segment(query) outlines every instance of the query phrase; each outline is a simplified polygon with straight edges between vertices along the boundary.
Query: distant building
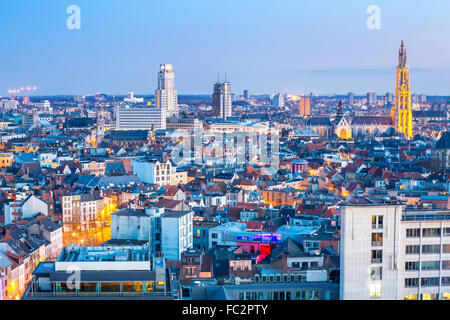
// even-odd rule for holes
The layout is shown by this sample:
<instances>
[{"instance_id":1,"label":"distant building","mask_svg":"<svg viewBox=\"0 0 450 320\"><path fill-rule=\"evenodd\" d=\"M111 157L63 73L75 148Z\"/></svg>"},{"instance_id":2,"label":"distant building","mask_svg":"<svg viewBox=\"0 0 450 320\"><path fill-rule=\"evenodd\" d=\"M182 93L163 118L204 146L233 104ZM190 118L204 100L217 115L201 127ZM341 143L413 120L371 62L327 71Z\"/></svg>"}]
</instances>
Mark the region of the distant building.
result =
<instances>
[{"instance_id":1,"label":"distant building","mask_svg":"<svg viewBox=\"0 0 450 320\"><path fill-rule=\"evenodd\" d=\"M214 84L214 90L212 98L212 109L214 117L219 117L225 119L232 116L232 101L230 83L226 82L222 83L218 82Z\"/></svg>"},{"instance_id":2,"label":"distant building","mask_svg":"<svg viewBox=\"0 0 450 320\"><path fill-rule=\"evenodd\" d=\"M162 129L166 129L166 108L144 107L121 107L117 106L116 109L116 130L152 130L153 128L157 130Z\"/></svg>"},{"instance_id":3,"label":"distant building","mask_svg":"<svg viewBox=\"0 0 450 320\"><path fill-rule=\"evenodd\" d=\"M435 169L450 169L450 132L445 131L447 132L443 132L441 138L437 141L435 149L433 151L433 156L434 158L437 162L437 168Z\"/></svg>"},{"instance_id":4,"label":"distant building","mask_svg":"<svg viewBox=\"0 0 450 320\"><path fill-rule=\"evenodd\" d=\"M95 196L88 193L87 194L67 195L61 197L61 203L63 214L64 232L83 231L97 228L96 221L99 218L104 207L104 199L101 197Z\"/></svg>"},{"instance_id":5,"label":"distant building","mask_svg":"<svg viewBox=\"0 0 450 320\"><path fill-rule=\"evenodd\" d=\"M168 117L166 123L166 129L169 130L201 130L203 127L203 123L199 119L192 117L192 118L170 117Z\"/></svg>"},{"instance_id":6,"label":"distant building","mask_svg":"<svg viewBox=\"0 0 450 320\"><path fill-rule=\"evenodd\" d=\"M169 160L165 162L161 162L156 159L152 159L140 158L132 161L133 173L143 182L151 184L156 184L160 186L169 185L174 185L183 184L188 182L187 172L176 172L176 166Z\"/></svg>"},{"instance_id":7,"label":"distant building","mask_svg":"<svg viewBox=\"0 0 450 320\"><path fill-rule=\"evenodd\" d=\"M283 95L280 93L279 93L275 95L272 101L273 105L280 108L283 108L285 104Z\"/></svg>"},{"instance_id":8,"label":"distant building","mask_svg":"<svg viewBox=\"0 0 450 320\"><path fill-rule=\"evenodd\" d=\"M160 64L160 70L158 74L158 88L155 93L155 99L156 107L160 109L164 109L166 114L170 116L179 114L178 105L178 96L177 91L174 84L174 75L173 68L172 64Z\"/></svg>"},{"instance_id":9,"label":"distant building","mask_svg":"<svg viewBox=\"0 0 450 320\"><path fill-rule=\"evenodd\" d=\"M243 93L244 99L249 99L250 98L250 94L249 90L244 90Z\"/></svg>"},{"instance_id":10,"label":"distant building","mask_svg":"<svg viewBox=\"0 0 450 320\"><path fill-rule=\"evenodd\" d=\"M135 103L142 103L144 102L144 98L138 98L134 97L134 93L132 92L131 91L125 99L124 97L124 102Z\"/></svg>"},{"instance_id":11,"label":"distant building","mask_svg":"<svg viewBox=\"0 0 450 320\"><path fill-rule=\"evenodd\" d=\"M376 93L372 92L368 92L367 95L367 105L373 105L375 103L376 99Z\"/></svg>"},{"instance_id":12,"label":"distant building","mask_svg":"<svg viewBox=\"0 0 450 320\"><path fill-rule=\"evenodd\" d=\"M35 123L39 121L39 116L37 113L31 112L33 113L26 113L22 114L22 128L27 129L28 129L34 125Z\"/></svg>"},{"instance_id":13,"label":"distant building","mask_svg":"<svg viewBox=\"0 0 450 320\"><path fill-rule=\"evenodd\" d=\"M311 115L310 105L311 99L308 97L300 97L299 104L299 115L303 116L307 116Z\"/></svg>"},{"instance_id":14,"label":"distant building","mask_svg":"<svg viewBox=\"0 0 450 320\"><path fill-rule=\"evenodd\" d=\"M349 106L353 106L354 104L354 94L353 92L349 92L347 98Z\"/></svg>"},{"instance_id":15,"label":"distant building","mask_svg":"<svg viewBox=\"0 0 450 320\"><path fill-rule=\"evenodd\" d=\"M12 110L16 110L19 104L20 103L16 100L11 100L3 99L5 100L0 100L0 110L7 112L7 111Z\"/></svg>"}]
</instances>

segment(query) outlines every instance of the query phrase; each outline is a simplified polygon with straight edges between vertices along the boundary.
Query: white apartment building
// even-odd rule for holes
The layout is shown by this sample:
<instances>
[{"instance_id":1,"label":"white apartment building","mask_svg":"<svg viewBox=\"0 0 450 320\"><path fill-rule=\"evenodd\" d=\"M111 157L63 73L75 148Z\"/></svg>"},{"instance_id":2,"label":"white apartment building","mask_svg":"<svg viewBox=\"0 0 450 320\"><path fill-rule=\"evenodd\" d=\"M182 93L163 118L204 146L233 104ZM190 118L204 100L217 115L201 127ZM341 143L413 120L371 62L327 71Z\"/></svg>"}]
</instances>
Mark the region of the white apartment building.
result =
<instances>
[{"instance_id":1,"label":"white apartment building","mask_svg":"<svg viewBox=\"0 0 450 320\"><path fill-rule=\"evenodd\" d=\"M117 106L115 114L116 116L116 130L153 130L151 129L160 130L166 130L166 109L162 108L150 107L131 107L127 106L123 107Z\"/></svg>"},{"instance_id":2,"label":"white apartment building","mask_svg":"<svg viewBox=\"0 0 450 320\"><path fill-rule=\"evenodd\" d=\"M374 201L363 204L350 204L343 207L341 217L341 240L340 257L341 261L340 296L341 300L365 300L372 299L395 300L410 300L417 299L421 300L448 299L450 292L450 216L442 212L413 212L405 211L403 206L398 204L385 204Z\"/></svg>"},{"instance_id":3,"label":"white apartment building","mask_svg":"<svg viewBox=\"0 0 450 320\"><path fill-rule=\"evenodd\" d=\"M178 96L177 91L174 84L174 75L173 68L172 64L160 64L160 70L158 74L158 87L155 93L155 101L157 109L165 110L168 116L178 115L179 111L178 106Z\"/></svg>"},{"instance_id":4,"label":"white apartment building","mask_svg":"<svg viewBox=\"0 0 450 320\"><path fill-rule=\"evenodd\" d=\"M189 249L193 247L193 211L179 211L165 210L164 214L161 217L161 250L165 258L170 261L181 260L181 254Z\"/></svg>"},{"instance_id":5,"label":"white apartment building","mask_svg":"<svg viewBox=\"0 0 450 320\"><path fill-rule=\"evenodd\" d=\"M151 159L141 158L142 159L133 160L131 164L133 169L133 173L143 182L151 184L156 184L160 186L167 185L177 185L180 183L187 183L187 174L176 171L176 166L169 160L165 162L161 162L155 159Z\"/></svg>"},{"instance_id":6,"label":"white apartment building","mask_svg":"<svg viewBox=\"0 0 450 320\"><path fill-rule=\"evenodd\" d=\"M19 104L20 103L16 100L12 100L2 99L4 100L0 100L0 110L7 111L12 110L16 110Z\"/></svg>"},{"instance_id":7,"label":"white apartment building","mask_svg":"<svg viewBox=\"0 0 450 320\"><path fill-rule=\"evenodd\" d=\"M66 195L61 197L61 202L63 214L63 222L64 232L69 232L76 231L80 226L80 230L83 231L90 229L92 223L96 222L104 207L104 199L90 194L81 194L77 195Z\"/></svg>"}]
</instances>

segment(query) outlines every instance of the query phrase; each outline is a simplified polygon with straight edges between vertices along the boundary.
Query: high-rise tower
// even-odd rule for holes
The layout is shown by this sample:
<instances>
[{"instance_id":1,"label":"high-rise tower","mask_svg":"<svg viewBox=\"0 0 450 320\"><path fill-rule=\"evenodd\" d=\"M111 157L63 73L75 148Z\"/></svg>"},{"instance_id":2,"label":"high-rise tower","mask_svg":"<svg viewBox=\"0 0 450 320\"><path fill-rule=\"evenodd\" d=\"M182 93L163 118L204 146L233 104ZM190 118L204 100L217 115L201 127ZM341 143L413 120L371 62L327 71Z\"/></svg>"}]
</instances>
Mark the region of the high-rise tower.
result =
<instances>
[{"instance_id":1,"label":"high-rise tower","mask_svg":"<svg viewBox=\"0 0 450 320\"><path fill-rule=\"evenodd\" d=\"M402 132L409 138L413 137L412 122L411 95L410 84L409 70L406 64L407 62L407 57L404 43L402 40L399 55L399 61L396 73L395 104L392 108L391 113L395 126L397 132Z\"/></svg>"},{"instance_id":2,"label":"high-rise tower","mask_svg":"<svg viewBox=\"0 0 450 320\"><path fill-rule=\"evenodd\" d=\"M212 98L212 109L214 117L219 117L225 119L232 116L232 105L231 88L229 82L220 83L219 80L214 84L214 90Z\"/></svg>"},{"instance_id":3,"label":"high-rise tower","mask_svg":"<svg viewBox=\"0 0 450 320\"><path fill-rule=\"evenodd\" d=\"M158 108L164 108L168 116L177 115L178 113L178 98L177 91L174 85L174 74L171 64L160 64L160 70L158 74L158 88L155 94L155 103Z\"/></svg>"}]
</instances>

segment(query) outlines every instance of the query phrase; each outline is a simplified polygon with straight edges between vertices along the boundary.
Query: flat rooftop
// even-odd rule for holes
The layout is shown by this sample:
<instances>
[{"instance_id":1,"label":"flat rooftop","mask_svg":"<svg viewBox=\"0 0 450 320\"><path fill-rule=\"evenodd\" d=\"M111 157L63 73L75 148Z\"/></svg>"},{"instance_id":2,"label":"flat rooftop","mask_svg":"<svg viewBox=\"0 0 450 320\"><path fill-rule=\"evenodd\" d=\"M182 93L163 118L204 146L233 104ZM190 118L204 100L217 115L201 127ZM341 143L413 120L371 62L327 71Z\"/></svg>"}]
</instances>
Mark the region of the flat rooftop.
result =
<instances>
[{"instance_id":1,"label":"flat rooftop","mask_svg":"<svg viewBox=\"0 0 450 320\"><path fill-rule=\"evenodd\" d=\"M60 255L57 260L57 262L113 262L117 261L124 262L135 262L150 261L148 247L144 246L98 246L94 247L90 246L86 247L82 247L78 245L68 245L70 246L64 247Z\"/></svg>"}]
</instances>

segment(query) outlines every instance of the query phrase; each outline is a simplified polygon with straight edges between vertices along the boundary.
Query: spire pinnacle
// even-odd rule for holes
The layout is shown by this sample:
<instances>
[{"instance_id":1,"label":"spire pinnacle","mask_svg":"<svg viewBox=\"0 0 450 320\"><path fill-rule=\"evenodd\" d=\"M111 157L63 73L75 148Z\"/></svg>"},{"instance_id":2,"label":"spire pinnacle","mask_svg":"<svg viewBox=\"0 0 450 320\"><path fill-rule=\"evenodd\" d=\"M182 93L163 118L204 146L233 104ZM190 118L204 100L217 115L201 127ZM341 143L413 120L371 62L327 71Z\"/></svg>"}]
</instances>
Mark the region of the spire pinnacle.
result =
<instances>
[{"instance_id":1,"label":"spire pinnacle","mask_svg":"<svg viewBox=\"0 0 450 320\"><path fill-rule=\"evenodd\" d=\"M401 47L399 51L399 63L398 67L400 68L404 68L406 67L407 57L404 42L402 39L401 43Z\"/></svg>"}]
</instances>

